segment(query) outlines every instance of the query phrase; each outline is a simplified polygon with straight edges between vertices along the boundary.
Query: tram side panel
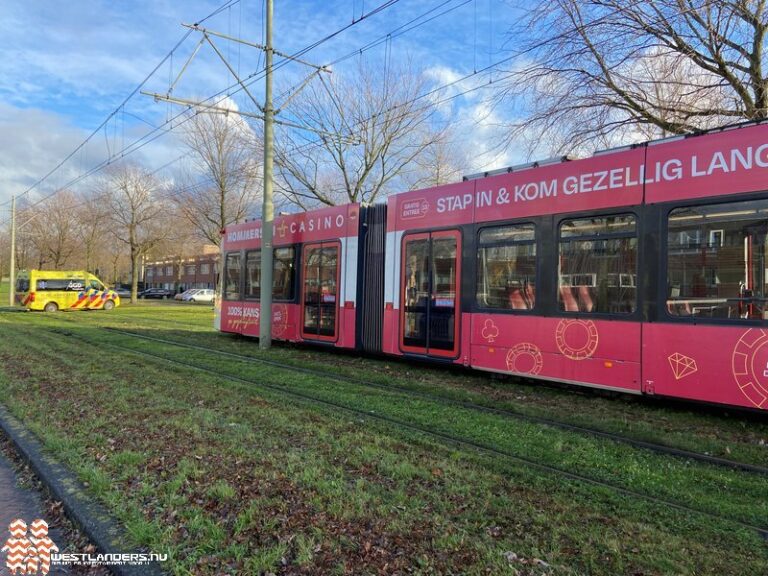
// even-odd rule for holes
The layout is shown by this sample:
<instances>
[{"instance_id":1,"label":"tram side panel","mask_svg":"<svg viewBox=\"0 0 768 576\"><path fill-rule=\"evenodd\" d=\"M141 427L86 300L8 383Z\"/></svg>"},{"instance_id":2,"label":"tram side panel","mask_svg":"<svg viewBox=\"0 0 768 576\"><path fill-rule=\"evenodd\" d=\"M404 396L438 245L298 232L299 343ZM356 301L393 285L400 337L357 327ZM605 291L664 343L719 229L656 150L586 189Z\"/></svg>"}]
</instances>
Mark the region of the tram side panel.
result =
<instances>
[{"instance_id":1,"label":"tram side panel","mask_svg":"<svg viewBox=\"0 0 768 576\"><path fill-rule=\"evenodd\" d=\"M279 217L274 221L273 237L275 252L272 333L275 340L316 342L350 348L355 348L359 214L359 205L352 204ZM261 221L253 221L227 228L223 245L223 284L218 323L222 331L258 337L261 315L257 274L260 263L261 235ZM239 267L235 262L239 257Z\"/></svg>"},{"instance_id":2,"label":"tram side panel","mask_svg":"<svg viewBox=\"0 0 768 576\"><path fill-rule=\"evenodd\" d=\"M674 142L648 146L649 169L662 176L647 184L647 201L656 204L659 212L659 244L657 321L645 327L643 343L643 385L648 393L758 409L768 409L768 271L766 248L768 241L768 125L742 127Z\"/></svg>"},{"instance_id":3,"label":"tram side panel","mask_svg":"<svg viewBox=\"0 0 768 576\"><path fill-rule=\"evenodd\" d=\"M635 149L485 178L477 180L477 197L483 200L475 212L475 253L466 257L474 257L476 290L471 330L471 365L478 369L638 393L641 389L641 323L637 286L641 230L640 208L643 193L644 149Z\"/></svg>"},{"instance_id":4,"label":"tram side panel","mask_svg":"<svg viewBox=\"0 0 768 576\"><path fill-rule=\"evenodd\" d=\"M479 369L618 390L626 392L639 392L641 388L640 361L640 323L604 321L574 318L549 318L526 315L481 314L473 314L472 329L471 366Z\"/></svg>"}]
</instances>

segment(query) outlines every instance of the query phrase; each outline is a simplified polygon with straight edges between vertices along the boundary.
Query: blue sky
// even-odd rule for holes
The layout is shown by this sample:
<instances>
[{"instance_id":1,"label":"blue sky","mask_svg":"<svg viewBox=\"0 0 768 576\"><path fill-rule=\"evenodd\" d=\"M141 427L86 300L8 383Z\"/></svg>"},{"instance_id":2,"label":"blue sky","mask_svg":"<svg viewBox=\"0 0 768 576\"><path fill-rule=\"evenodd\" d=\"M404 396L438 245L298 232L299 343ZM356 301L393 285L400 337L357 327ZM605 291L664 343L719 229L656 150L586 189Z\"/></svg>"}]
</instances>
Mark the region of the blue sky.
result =
<instances>
[{"instance_id":1,"label":"blue sky","mask_svg":"<svg viewBox=\"0 0 768 576\"><path fill-rule=\"evenodd\" d=\"M0 70L3 80L0 84L0 221L6 221L9 195L22 193L56 166L95 130L165 57L187 31L180 24L196 22L222 6L226 1L189 0L73 1L65 4L48 0L28 2L5 0L0 25ZM366 53L371 58L410 58L421 66L434 84L446 83L505 57L501 48L515 11L503 0L401 0L385 10L361 22L305 55L305 59L322 65L355 51L433 8L432 16L451 10L412 32L398 36ZM136 94L87 145L28 195L33 199L59 188L182 110ZM384 2L380 0L317 1L313 0L276 0L274 42L277 49L290 54L345 26ZM233 80L208 46L202 49L173 93L181 97L207 97L231 85ZM480 90L457 99L447 111L480 150L492 140L501 111L489 112ZM211 29L260 43L263 39L262 0L241 0L204 23ZM151 78L144 89L164 93L197 43L200 34L192 34ZM133 157L151 168L158 168L182 154L173 132L140 149ZM216 43L244 77L259 69L259 51L221 40ZM291 85L307 70L295 64L281 68L276 79L277 89ZM467 169L490 169L507 158L486 156ZM338 67L354 64L354 58Z\"/></svg>"}]
</instances>

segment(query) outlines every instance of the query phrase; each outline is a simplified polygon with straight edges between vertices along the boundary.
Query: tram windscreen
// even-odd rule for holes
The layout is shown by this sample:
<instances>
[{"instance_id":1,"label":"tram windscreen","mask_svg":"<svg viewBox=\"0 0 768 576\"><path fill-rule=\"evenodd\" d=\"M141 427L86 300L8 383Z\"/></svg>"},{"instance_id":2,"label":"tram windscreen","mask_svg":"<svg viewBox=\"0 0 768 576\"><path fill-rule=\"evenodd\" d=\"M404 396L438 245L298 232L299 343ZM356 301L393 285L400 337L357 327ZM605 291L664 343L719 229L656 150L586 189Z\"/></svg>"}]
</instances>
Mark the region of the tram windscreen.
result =
<instances>
[{"instance_id":1,"label":"tram windscreen","mask_svg":"<svg viewBox=\"0 0 768 576\"><path fill-rule=\"evenodd\" d=\"M768 200L753 201L680 208L670 212L668 220L667 241L667 310L670 315L681 316L732 319L768 319L766 298L768 275L766 256L766 248L768 233Z\"/></svg>"}]
</instances>

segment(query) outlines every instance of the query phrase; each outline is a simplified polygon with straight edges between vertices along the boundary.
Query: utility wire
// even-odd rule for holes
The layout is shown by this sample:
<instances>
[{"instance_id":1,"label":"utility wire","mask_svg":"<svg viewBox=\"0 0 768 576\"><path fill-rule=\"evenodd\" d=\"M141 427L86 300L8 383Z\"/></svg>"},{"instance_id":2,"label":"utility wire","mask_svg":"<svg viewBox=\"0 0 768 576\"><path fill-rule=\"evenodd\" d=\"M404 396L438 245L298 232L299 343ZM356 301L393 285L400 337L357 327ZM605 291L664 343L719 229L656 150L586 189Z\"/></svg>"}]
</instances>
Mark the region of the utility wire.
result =
<instances>
[{"instance_id":1,"label":"utility wire","mask_svg":"<svg viewBox=\"0 0 768 576\"><path fill-rule=\"evenodd\" d=\"M105 129L105 136L107 123L119 113L122 108L131 100L149 80L165 62L171 58L173 54L190 35L192 31L188 30L175 45L161 60L155 67L140 83L107 117L89 136L51 170L20 194L15 197L21 198L27 195L57 171L74 156L92 139L103 129ZM222 11L228 7L240 2L240 0L228 0L222 6L202 19L199 23L204 22Z\"/></svg>"},{"instance_id":2,"label":"utility wire","mask_svg":"<svg viewBox=\"0 0 768 576\"><path fill-rule=\"evenodd\" d=\"M148 138L168 125L173 126L173 122L186 114L188 110L184 110L121 150L109 155L108 159L38 200L34 205L44 202L56 195L62 190L79 182L102 169L113 162L137 151L158 138L158 136ZM59 169L91 140L125 105L146 83L156 72L174 53L193 31L189 29L172 49L153 70L125 99L80 145L55 167L16 198L20 198L27 195ZM400 0L389 0L369 12L364 14L360 18L302 49L288 58L284 59L273 65L272 70L280 68L300 56L335 37L344 31L372 16L397 3ZM219 8L195 24L196 26L236 4L241 0L229 0ZM234 84L203 101L203 103L225 94L236 94L243 88L237 88L231 92L238 84ZM267 71L264 69L253 73L247 79L249 85L262 78ZM7 201L0 206L11 203ZM172 128L160 135L171 131Z\"/></svg>"},{"instance_id":3,"label":"utility wire","mask_svg":"<svg viewBox=\"0 0 768 576\"><path fill-rule=\"evenodd\" d=\"M496 67L514 60L532 52L555 39L564 38L570 33L564 32L553 38L545 39L511 55L496 61L481 69L470 73L462 77L421 94L408 101L400 103L358 122L361 125L378 117L426 98L475 76L491 70ZM301 50L273 65L273 70L290 63L292 58L300 57L321 44L333 38L345 30L369 17L398 2L400 0L389 0L370 12L363 15L358 19L308 46ZM142 142L146 138L187 113L186 109L118 153L121 158L140 149L173 129L166 130L164 133ZM372 48L380 43L385 42L388 35L384 35L360 49L341 57L333 62L337 63ZM243 89L234 84L202 101L203 104L224 94L235 94ZM437 102L443 103L491 85L492 81L484 85L475 86ZM395 34L399 35L425 24L438 17L472 1L466 0L460 4L413 27ZM251 74L243 83L247 86L261 78L267 70L261 70ZM79 181L113 162L114 158L102 163L76 180ZM294 151L322 144L322 140L315 140L289 150ZM595 25L608 19L611 15L605 15L588 24ZM231 0L206 19L225 9L228 5L240 0ZM431 12L447 4L452 0L448 0L429 11ZM398 30L419 19L420 16L394 30ZM509 74L495 81L497 82L513 76L515 72ZM59 192L57 190L37 203L43 201ZM180 122L177 126L189 120L188 118ZM635 5L639 4L643 0L636 0ZM232 92L228 91L235 88ZM140 87L135 90L134 94Z\"/></svg>"}]
</instances>

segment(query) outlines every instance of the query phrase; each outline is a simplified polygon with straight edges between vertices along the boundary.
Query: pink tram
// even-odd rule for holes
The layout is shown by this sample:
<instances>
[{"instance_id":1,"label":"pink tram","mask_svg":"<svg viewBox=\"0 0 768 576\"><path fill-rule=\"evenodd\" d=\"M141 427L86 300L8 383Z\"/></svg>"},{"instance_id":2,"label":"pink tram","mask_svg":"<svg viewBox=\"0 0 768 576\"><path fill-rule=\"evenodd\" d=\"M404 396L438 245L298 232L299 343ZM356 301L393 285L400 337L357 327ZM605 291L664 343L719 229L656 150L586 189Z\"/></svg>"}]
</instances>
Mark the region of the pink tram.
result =
<instances>
[{"instance_id":1,"label":"pink tram","mask_svg":"<svg viewBox=\"0 0 768 576\"><path fill-rule=\"evenodd\" d=\"M751 124L603 152L586 159L551 161L465 178L464 182L389 196L385 205L331 207L275 219L273 338L449 363L485 370L641 394L649 394L768 410L768 125ZM217 306L216 326L222 331L258 336L260 221L228 227L222 240L223 292Z\"/></svg>"}]
</instances>

